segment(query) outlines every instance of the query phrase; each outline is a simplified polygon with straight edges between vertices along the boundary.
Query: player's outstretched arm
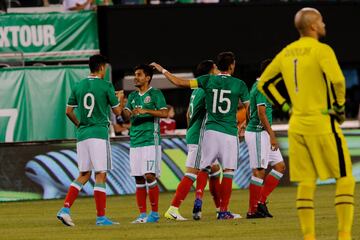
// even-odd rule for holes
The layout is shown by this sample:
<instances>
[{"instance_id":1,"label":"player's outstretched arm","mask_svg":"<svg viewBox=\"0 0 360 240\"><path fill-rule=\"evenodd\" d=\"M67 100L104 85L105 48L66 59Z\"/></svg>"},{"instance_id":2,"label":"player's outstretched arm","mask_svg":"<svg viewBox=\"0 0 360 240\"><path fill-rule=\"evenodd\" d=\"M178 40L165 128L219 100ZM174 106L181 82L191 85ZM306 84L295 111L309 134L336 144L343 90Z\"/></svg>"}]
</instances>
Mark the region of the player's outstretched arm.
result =
<instances>
[{"instance_id":1,"label":"player's outstretched arm","mask_svg":"<svg viewBox=\"0 0 360 240\"><path fill-rule=\"evenodd\" d=\"M150 65L160 72L170 81L175 85L180 87L189 88L190 88L190 81L188 80L177 77L165 69L160 65L154 62L150 64Z\"/></svg>"},{"instance_id":2,"label":"player's outstretched arm","mask_svg":"<svg viewBox=\"0 0 360 240\"><path fill-rule=\"evenodd\" d=\"M74 107L70 106L67 106L66 109L66 114L69 119L73 122L76 127L80 126L79 125L79 122L74 112Z\"/></svg>"},{"instance_id":3,"label":"player's outstretched arm","mask_svg":"<svg viewBox=\"0 0 360 240\"><path fill-rule=\"evenodd\" d=\"M166 108L158 110L146 109L139 108L135 108L132 112L132 114L136 115L143 114L149 114L153 116L153 117L166 118L168 115L168 111L170 111Z\"/></svg>"}]
</instances>

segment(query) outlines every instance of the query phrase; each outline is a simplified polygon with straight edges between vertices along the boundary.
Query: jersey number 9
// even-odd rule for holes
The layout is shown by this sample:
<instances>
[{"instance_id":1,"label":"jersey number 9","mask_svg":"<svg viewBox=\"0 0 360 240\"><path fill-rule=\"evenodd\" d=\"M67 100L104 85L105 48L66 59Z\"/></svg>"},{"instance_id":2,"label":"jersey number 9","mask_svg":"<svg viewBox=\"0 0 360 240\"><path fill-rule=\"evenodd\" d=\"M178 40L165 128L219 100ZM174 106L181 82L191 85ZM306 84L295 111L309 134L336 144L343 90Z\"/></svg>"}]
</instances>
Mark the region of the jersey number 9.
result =
<instances>
[{"instance_id":1,"label":"jersey number 9","mask_svg":"<svg viewBox=\"0 0 360 240\"><path fill-rule=\"evenodd\" d=\"M90 111L88 112L87 116L88 118L91 117L92 114L94 109L95 103L95 98L93 94L92 93L89 93L85 94L83 101L84 108Z\"/></svg>"}]
</instances>

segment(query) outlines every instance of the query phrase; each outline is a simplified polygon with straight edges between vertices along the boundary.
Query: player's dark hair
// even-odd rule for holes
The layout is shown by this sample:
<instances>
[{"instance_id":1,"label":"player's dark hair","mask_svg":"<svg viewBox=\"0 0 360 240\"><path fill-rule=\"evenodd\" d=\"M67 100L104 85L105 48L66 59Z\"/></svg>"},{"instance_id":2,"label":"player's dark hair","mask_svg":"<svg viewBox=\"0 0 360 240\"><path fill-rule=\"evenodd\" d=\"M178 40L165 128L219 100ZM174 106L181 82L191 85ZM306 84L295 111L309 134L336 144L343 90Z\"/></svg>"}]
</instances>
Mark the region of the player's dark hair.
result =
<instances>
[{"instance_id":1,"label":"player's dark hair","mask_svg":"<svg viewBox=\"0 0 360 240\"><path fill-rule=\"evenodd\" d=\"M153 75L153 68L150 66L146 64L141 64L137 65L134 69L134 73L137 70L143 70L143 71L145 75L145 76L149 76L150 78L149 83L151 82Z\"/></svg>"},{"instance_id":2,"label":"player's dark hair","mask_svg":"<svg viewBox=\"0 0 360 240\"><path fill-rule=\"evenodd\" d=\"M95 55L94 55L89 58L89 67L91 72L94 73L98 72L100 70L101 66L103 66L107 64L107 59L103 56L99 54Z\"/></svg>"},{"instance_id":3,"label":"player's dark hair","mask_svg":"<svg viewBox=\"0 0 360 240\"><path fill-rule=\"evenodd\" d=\"M196 78L203 75L209 74L213 67L215 63L211 60L204 60L198 64L196 69L194 73L194 77Z\"/></svg>"},{"instance_id":4,"label":"player's dark hair","mask_svg":"<svg viewBox=\"0 0 360 240\"><path fill-rule=\"evenodd\" d=\"M263 60L260 65L260 75L263 73L267 66L271 63L272 59L268 58L268 59Z\"/></svg>"},{"instance_id":5,"label":"player's dark hair","mask_svg":"<svg viewBox=\"0 0 360 240\"><path fill-rule=\"evenodd\" d=\"M235 62L235 57L234 53L230 52L223 52L219 54L218 54L217 58L217 62L216 64L219 70L222 71L226 71L230 68L228 67Z\"/></svg>"}]
</instances>

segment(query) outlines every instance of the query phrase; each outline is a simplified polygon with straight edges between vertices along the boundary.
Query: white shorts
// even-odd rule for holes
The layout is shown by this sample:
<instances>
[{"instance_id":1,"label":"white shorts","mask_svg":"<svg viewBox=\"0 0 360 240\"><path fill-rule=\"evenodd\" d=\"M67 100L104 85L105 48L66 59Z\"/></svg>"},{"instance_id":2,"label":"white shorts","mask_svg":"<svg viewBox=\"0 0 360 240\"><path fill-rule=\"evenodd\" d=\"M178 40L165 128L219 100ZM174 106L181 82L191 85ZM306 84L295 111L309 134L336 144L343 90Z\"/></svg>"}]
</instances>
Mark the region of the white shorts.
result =
<instances>
[{"instance_id":1,"label":"white shorts","mask_svg":"<svg viewBox=\"0 0 360 240\"><path fill-rule=\"evenodd\" d=\"M201 147L202 161L201 159L200 168L202 169L212 165L217 159L221 165L223 169L231 169L236 170L238 165L238 140L237 136L235 136L216 131L210 130L206 130L203 139Z\"/></svg>"},{"instance_id":2,"label":"white shorts","mask_svg":"<svg viewBox=\"0 0 360 240\"><path fill-rule=\"evenodd\" d=\"M95 138L91 138L78 142L77 143L77 149L78 167L80 172L85 172L93 170L96 172L107 171L112 169L112 165L111 150L110 144L108 140Z\"/></svg>"},{"instance_id":3,"label":"white shorts","mask_svg":"<svg viewBox=\"0 0 360 240\"><path fill-rule=\"evenodd\" d=\"M143 176L147 173L154 173L158 178L160 175L161 153L161 146L160 146L150 145L152 146L148 146L140 147L130 148L130 167L131 171L130 175L133 176Z\"/></svg>"},{"instance_id":4,"label":"white shorts","mask_svg":"<svg viewBox=\"0 0 360 240\"><path fill-rule=\"evenodd\" d=\"M250 165L251 169L262 168L266 169L269 164L273 166L280 162L283 162L283 158L279 149L275 151L271 150L270 136L266 131L256 132L245 131L245 140L248 147L249 157L250 161Z\"/></svg>"},{"instance_id":5,"label":"white shorts","mask_svg":"<svg viewBox=\"0 0 360 240\"><path fill-rule=\"evenodd\" d=\"M188 150L186 164L185 166L188 167L198 169L200 169L200 164L202 160L201 157L201 149L199 149L199 145L195 144L188 144L187 146ZM215 165L219 164L218 160L217 160L211 165Z\"/></svg>"}]
</instances>

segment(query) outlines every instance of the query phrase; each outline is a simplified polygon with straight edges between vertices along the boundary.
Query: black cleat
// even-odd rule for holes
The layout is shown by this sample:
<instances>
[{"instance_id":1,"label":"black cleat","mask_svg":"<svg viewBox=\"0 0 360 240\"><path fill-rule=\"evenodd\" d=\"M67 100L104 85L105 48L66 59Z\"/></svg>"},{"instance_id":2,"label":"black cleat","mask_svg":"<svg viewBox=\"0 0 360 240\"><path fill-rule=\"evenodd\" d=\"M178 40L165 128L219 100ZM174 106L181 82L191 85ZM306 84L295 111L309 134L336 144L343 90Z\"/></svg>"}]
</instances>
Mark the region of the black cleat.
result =
<instances>
[{"instance_id":1,"label":"black cleat","mask_svg":"<svg viewBox=\"0 0 360 240\"><path fill-rule=\"evenodd\" d=\"M261 213L257 211L254 213L250 213L248 212L246 216L247 219L263 218L266 218L266 216Z\"/></svg>"},{"instance_id":2,"label":"black cleat","mask_svg":"<svg viewBox=\"0 0 360 240\"><path fill-rule=\"evenodd\" d=\"M273 215L271 215L267 208L266 203L260 203L259 201L257 208L257 212L259 212L265 216L266 217L273 218Z\"/></svg>"}]
</instances>

